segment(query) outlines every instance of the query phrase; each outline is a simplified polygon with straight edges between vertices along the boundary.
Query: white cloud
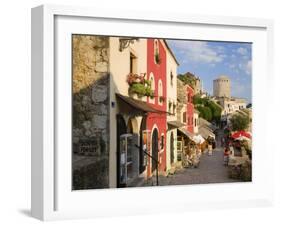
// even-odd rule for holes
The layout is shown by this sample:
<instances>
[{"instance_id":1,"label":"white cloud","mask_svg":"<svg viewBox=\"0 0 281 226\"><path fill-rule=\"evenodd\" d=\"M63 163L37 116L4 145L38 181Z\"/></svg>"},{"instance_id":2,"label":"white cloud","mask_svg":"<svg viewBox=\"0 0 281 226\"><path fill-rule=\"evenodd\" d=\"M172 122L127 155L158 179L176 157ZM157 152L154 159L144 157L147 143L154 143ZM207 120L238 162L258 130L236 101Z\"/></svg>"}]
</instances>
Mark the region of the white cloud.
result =
<instances>
[{"instance_id":1,"label":"white cloud","mask_svg":"<svg viewBox=\"0 0 281 226\"><path fill-rule=\"evenodd\" d=\"M229 64L229 68L232 69L236 68L235 67L235 64Z\"/></svg>"},{"instance_id":2,"label":"white cloud","mask_svg":"<svg viewBox=\"0 0 281 226\"><path fill-rule=\"evenodd\" d=\"M246 73L249 75L251 75L252 69L252 62L253 61L249 60L246 65Z\"/></svg>"},{"instance_id":3,"label":"white cloud","mask_svg":"<svg viewBox=\"0 0 281 226\"><path fill-rule=\"evenodd\" d=\"M238 64L237 67L240 71L244 72L248 75L251 75L252 69L252 62L250 59L249 61L243 62ZM229 68L233 68L236 66L233 64L229 66L231 67Z\"/></svg>"},{"instance_id":4,"label":"white cloud","mask_svg":"<svg viewBox=\"0 0 281 226\"><path fill-rule=\"evenodd\" d=\"M248 52L246 48L241 47L240 46L237 50L238 53L242 55L246 55Z\"/></svg>"},{"instance_id":5,"label":"white cloud","mask_svg":"<svg viewBox=\"0 0 281 226\"><path fill-rule=\"evenodd\" d=\"M222 48L219 49L219 51L216 51L207 44L207 42L199 41L172 41L172 45L182 50L187 58L191 61L203 63L208 63L215 64L221 62L225 57L225 56L222 52Z\"/></svg>"},{"instance_id":6,"label":"white cloud","mask_svg":"<svg viewBox=\"0 0 281 226\"><path fill-rule=\"evenodd\" d=\"M218 46L216 47L217 51L217 52L222 53L226 52L225 51L225 48L222 46Z\"/></svg>"}]
</instances>

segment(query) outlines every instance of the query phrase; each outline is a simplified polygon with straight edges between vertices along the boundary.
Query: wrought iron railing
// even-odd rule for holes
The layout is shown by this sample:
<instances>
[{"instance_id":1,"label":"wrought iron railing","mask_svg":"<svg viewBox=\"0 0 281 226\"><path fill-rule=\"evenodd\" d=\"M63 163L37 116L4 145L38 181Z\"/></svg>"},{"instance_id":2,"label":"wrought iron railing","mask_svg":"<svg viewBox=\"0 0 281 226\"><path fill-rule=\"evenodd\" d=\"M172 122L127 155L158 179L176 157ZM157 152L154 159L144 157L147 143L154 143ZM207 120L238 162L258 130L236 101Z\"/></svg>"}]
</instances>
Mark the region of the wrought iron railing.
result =
<instances>
[{"instance_id":1,"label":"wrought iron railing","mask_svg":"<svg viewBox=\"0 0 281 226\"><path fill-rule=\"evenodd\" d=\"M159 181L158 170L159 161L147 152L148 151L143 150L144 154L145 154L155 162L156 166L156 185L158 186L159 185ZM139 148L141 147L135 144L136 147Z\"/></svg>"}]
</instances>

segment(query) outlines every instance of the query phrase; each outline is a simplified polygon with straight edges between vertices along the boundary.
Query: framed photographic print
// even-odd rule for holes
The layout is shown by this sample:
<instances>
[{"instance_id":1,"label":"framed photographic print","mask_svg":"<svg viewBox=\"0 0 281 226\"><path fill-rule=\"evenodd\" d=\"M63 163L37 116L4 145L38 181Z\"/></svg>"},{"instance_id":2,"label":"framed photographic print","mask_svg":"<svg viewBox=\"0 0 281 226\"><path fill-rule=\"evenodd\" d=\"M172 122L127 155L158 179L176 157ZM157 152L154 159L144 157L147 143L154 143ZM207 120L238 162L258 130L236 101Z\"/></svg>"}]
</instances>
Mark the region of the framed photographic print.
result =
<instances>
[{"instance_id":1,"label":"framed photographic print","mask_svg":"<svg viewBox=\"0 0 281 226\"><path fill-rule=\"evenodd\" d=\"M273 202L272 185L272 151L267 149L268 135L267 127L270 87L272 80L272 21L260 19L183 15L162 13L123 12L60 6L45 5L32 9L32 216L44 220L151 213L202 209L269 205Z\"/></svg>"}]
</instances>

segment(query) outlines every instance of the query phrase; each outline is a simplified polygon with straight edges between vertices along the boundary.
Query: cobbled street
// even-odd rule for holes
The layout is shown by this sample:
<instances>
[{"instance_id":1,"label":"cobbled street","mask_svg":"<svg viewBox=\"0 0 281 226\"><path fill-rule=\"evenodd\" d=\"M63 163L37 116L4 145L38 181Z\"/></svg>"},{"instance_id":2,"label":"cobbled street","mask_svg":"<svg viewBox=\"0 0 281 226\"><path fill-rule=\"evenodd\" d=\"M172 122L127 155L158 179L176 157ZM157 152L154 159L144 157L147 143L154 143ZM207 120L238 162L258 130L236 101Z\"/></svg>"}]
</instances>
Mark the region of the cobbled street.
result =
<instances>
[{"instance_id":1,"label":"cobbled street","mask_svg":"<svg viewBox=\"0 0 281 226\"><path fill-rule=\"evenodd\" d=\"M228 169L223 163L223 149L221 146L220 139L223 133L222 131L219 131L217 138L218 147L213 151L213 155L209 156L208 154L202 154L200 161L200 164L198 168L185 168L177 170L174 175L168 175L167 177L159 176L159 186L172 185L177 185L196 184L219 183L236 182L240 182L240 180L236 180L234 179L228 178ZM156 177L154 176L150 182L146 186L156 185Z\"/></svg>"},{"instance_id":2,"label":"cobbled street","mask_svg":"<svg viewBox=\"0 0 281 226\"><path fill-rule=\"evenodd\" d=\"M239 182L239 180L229 179L227 173L227 168L223 164L223 152L222 148L218 148L213 151L213 156L209 156L206 154L202 154L200 164L198 168L185 168L177 171L174 175L170 175L167 177L162 177L164 176L159 177L159 186L168 185L178 185L193 184L218 183L235 182ZM153 184L155 185L156 178L153 178Z\"/></svg>"}]
</instances>

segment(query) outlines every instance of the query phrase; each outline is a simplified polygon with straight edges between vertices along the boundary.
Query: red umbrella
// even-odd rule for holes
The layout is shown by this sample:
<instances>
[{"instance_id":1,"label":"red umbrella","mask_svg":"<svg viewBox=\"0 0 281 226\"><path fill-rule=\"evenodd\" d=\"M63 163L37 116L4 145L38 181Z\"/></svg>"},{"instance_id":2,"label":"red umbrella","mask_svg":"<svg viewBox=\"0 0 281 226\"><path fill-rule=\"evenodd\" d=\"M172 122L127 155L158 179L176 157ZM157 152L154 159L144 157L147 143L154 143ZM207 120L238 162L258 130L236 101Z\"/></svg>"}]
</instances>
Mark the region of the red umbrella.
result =
<instances>
[{"instance_id":1,"label":"red umbrella","mask_svg":"<svg viewBox=\"0 0 281 226\"><path fill-rule=\"evenodd\" d=\"M245 137L249 139L251 139L251 134L244 131L238 131L232 134L232 138L236 139L240 138Z\"/></svg>"}]
</instances>

